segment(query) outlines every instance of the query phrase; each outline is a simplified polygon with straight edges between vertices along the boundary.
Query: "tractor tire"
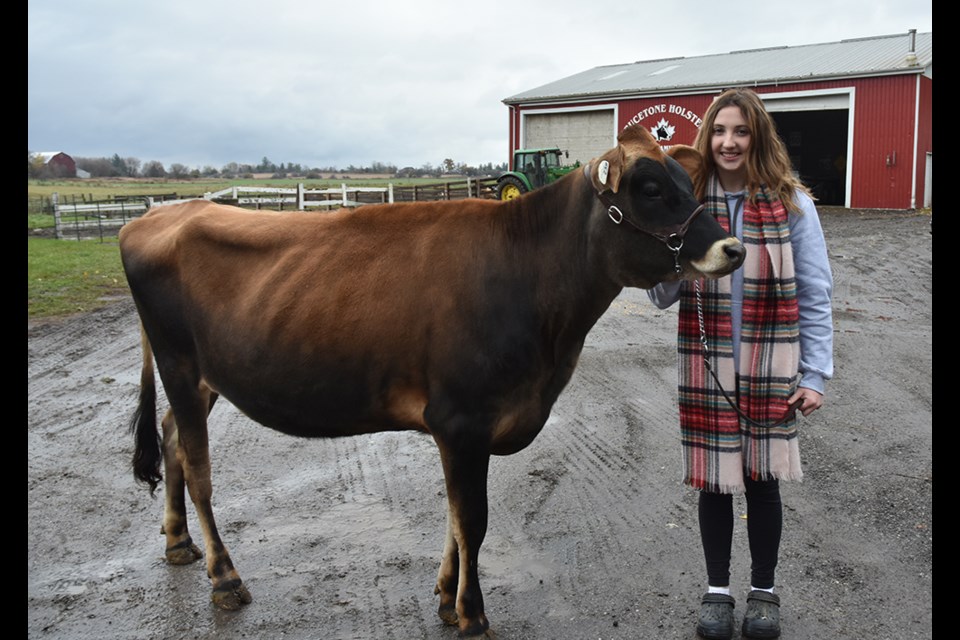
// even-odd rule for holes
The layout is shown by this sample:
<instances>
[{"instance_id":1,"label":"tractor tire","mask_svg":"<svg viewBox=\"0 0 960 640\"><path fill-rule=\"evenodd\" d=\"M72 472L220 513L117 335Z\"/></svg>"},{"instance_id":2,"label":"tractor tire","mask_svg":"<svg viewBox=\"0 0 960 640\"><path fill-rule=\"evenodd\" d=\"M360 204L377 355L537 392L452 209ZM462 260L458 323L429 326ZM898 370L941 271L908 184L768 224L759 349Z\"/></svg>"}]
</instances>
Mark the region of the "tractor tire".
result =
<instances>
[{"instance_id":1,"label":"tractor tire","mask_svg":"<svg viewBox=\"0 0 960 640\"><path fill-rule=\"evenodd\" d=\"M515 177L511 176L507 176L498 182L497 189L497 193L498 199L502 201L511 200L525 193L527 189L523 183Z\"/></svg>"}]
</instances>

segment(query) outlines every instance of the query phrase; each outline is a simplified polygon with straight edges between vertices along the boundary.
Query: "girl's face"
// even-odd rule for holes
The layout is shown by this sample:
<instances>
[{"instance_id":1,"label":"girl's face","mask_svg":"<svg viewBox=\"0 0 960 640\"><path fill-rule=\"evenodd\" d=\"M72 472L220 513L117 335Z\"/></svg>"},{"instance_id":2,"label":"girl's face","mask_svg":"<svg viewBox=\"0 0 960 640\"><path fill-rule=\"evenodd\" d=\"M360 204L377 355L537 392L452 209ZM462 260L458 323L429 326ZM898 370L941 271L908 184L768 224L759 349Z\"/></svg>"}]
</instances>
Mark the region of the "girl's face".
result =
<instances>
[{"instance_id":1,"label":"girl's face","mask_svg":"<svg viewBox=\"0 0 960 640\"><path fill-rule=\"evenodd\" d=\"M716 114L711 141L711 150L721 183L726 190L733 191L745 188L747 175L747 156L751 143L751 131L739 107L732 105L723 108Z\"/></svg>"}]
</instances>

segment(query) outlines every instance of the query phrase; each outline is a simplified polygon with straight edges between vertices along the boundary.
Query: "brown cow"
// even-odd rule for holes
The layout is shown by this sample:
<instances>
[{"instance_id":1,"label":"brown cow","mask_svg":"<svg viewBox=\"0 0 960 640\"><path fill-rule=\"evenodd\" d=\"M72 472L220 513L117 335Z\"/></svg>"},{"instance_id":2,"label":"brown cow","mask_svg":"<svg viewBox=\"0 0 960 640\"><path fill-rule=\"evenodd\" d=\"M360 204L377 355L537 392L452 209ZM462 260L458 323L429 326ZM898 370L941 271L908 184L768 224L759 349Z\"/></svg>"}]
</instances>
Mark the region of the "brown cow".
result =
<instances>
[{"instance_id":1,"label":"brown cow","mask_svg":"<svg viewBox=\"0 0 960 640\"><path fill-rule=\"evenodd\" d=\"M667 156L644 127L632 127L621 133L617 147L556 183L507 202L480 200L379 205L315 215L251 211L200 201L158 208L124 226L120 234L121 257L144 330L144 363L139 407L131 425L136 435L135 476L155 489L165 468L166 505L163 524L169 563L189 563L203 556L187 531L184 486L198 511L215 605L232 610L251 600L218 533L212 512L207 416L220 393L256 422L297 437L334 437L388 430L417 430L431 434L439 449L448 496L447 534L436 585L440 617L466 635L484 634L489 627L478 580L478 553L487 528L487 471L490 454L507 455L525 448L543 427L559 394L570 379L589 330L625 286L648 288L661 281L725 275L741 265L745 249L709 216L700 216L688 172L698 169L701 157L692 148L675 146ZM171 406L162 421L162 441L156 427L156 393L151 352Z\"/></svg>"}]
</instances>

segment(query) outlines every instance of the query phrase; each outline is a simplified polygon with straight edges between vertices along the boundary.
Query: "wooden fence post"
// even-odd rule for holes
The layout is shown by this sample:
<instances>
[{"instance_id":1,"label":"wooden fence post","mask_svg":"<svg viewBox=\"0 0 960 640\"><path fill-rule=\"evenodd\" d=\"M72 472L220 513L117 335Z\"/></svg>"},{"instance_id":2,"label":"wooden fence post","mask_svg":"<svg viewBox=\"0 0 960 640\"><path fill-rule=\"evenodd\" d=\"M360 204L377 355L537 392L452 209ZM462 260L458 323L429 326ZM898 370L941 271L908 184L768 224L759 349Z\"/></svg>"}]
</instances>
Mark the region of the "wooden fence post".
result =
<instances>
[{"instance_id":1,"label":"wooden fence post","mask_svg":"<svg viewBox=\"0 0 960 640\"><path fill-rule=\"evenodd\" d=\"M55 237L58 239L62 239L63 235L61 229L61 216L59 208L59 199L58 192L53 192L51 195L51 205L53 210L55 226Z\"/></svg>"}]
</instances>

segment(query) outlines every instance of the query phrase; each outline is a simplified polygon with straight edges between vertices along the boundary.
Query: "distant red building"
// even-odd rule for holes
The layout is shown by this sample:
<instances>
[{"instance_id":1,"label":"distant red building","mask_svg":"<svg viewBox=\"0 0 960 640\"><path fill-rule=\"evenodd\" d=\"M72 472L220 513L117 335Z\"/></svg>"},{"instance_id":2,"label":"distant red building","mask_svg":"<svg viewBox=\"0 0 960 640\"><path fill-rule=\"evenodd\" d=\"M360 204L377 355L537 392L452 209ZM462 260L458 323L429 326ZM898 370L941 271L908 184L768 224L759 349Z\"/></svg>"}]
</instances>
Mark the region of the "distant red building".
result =
<instances>
[{"instance_id":1,"label":"distant red building","mask_svg":"<svg viewBox=\"0 0 960 640\"><path fill-rule=\"evenodd\" d=\"M76 163L72 157L62 152L57 151L55 152L42 152L35 154L43 159L43 164L56 170L57 175L73 177L77 175L77 170Z\"/></svg>"}]
</instances>

